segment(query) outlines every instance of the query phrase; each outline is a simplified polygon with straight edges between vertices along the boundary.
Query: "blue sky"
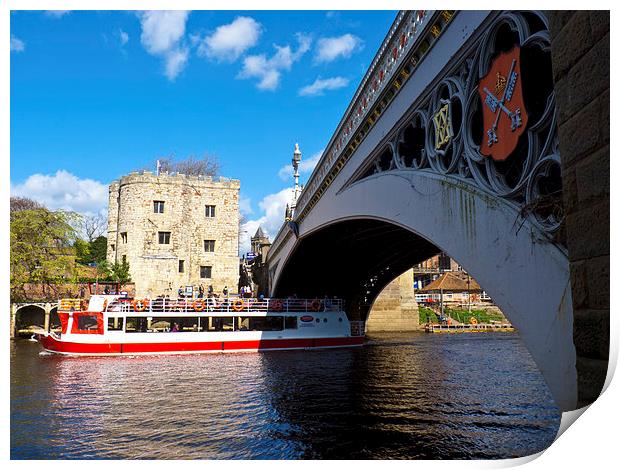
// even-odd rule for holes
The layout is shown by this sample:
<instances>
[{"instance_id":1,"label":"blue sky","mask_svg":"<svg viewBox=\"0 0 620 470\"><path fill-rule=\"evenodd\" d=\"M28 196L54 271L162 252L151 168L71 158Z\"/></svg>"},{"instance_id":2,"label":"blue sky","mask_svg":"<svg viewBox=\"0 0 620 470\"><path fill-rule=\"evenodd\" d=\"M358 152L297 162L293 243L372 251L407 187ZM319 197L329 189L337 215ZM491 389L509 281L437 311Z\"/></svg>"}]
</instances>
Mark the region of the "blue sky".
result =
<instances>
[{"instance_id":1,"label":"blue sky","mask_svg":"<svg viewBox=\"0 0 620 470\"><path fill-rule=\"evenodd\" d=\"M290 163L295 142L300 144L304 160L302 181L306 180L322 149L326 145L397 12L252 11L214 12L112 12L108 11L34 12L15 11L11 15L11 194L34 197L52 208L74 209L85 214L106 210L108 183L130 171L147 167L159 156L215 155L220 161L222 175L241 180L242 208L248 218L247 231L254 231L260 223L272 237L280 224L291 181L284 166Z\"/></svg>"}]
</instances>

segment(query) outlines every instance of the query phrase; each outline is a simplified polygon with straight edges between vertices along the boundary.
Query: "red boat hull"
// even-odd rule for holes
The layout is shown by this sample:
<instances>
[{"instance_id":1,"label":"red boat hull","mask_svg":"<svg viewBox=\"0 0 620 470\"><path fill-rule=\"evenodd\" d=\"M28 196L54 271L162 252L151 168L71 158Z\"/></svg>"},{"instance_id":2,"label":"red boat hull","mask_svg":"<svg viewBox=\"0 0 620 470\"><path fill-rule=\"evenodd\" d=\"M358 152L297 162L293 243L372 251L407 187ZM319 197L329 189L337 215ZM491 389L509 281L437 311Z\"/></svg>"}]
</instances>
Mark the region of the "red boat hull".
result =
<instances>
[{"instance_id":1,"label":"red boat hull","mask_svg":"<svg viewBox=\"0 0 620 470\"><path fill-rule=\"evenodd\" d=\"M310 339L274 339L243 341L179 342L144 343L83 343L60 341L50 335L40 335L36 337L46 351L70 355L126 355L151 354L202 353L245 351L303 349L344 347L353 346L361 346L364 341L363 337L316 338Z\"/></svg>"}]
</instances>

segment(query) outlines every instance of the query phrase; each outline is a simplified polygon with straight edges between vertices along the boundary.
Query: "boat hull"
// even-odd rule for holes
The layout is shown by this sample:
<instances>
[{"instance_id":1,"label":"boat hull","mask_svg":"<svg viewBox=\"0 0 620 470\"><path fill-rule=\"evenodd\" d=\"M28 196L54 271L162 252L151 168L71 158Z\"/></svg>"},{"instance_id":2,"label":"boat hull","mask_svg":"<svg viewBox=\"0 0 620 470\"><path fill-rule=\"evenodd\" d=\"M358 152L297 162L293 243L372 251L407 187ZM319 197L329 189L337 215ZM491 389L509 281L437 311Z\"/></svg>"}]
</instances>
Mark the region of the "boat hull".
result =
<instances>
[{"instance_id":1,"label":"boat hull","mask_svg":"<svg viewBox=\"0 0 620 470\"><path fill-rule=\"evenodd\" d=\"M87 356L108 356L166 354L191 354L275 350L316 349L359 346L363 345L364 337L303 338L212 341L182 341L160 342L77 342L57 340L53 335L37 335L37 339L45 351L64 355Z\"/></svg>"}]
</instances>

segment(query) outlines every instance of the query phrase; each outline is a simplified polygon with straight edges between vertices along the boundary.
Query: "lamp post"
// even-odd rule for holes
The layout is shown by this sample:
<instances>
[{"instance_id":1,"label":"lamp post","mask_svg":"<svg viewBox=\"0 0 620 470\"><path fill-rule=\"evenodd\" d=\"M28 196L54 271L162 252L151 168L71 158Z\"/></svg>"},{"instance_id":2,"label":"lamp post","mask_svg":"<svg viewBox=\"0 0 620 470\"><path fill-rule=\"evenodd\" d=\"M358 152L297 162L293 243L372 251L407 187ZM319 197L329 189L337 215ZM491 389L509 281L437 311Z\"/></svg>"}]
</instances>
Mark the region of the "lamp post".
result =
<instances>
[{"instance_id":1,"label":"lamp post","mask_svg":"<svg viewBox=\"0 0 620 470\"><path fill-rule=\"evenodd\" d=\"M471 314L471 300L470 281L470 276L471 275L467 274L467 281L468 307L468 313Z\"/></svg>"},{"instance_id":2,"label":"lamp post","mask_svg":"<svg viewBox=\"0 0 620 470\"><path fill-rule=\"evenodd\" d=\"M295 210L298 197L300 192L299 179L299 165L301 161L302 154L299 148L298 142L297 144L296 142L292 160L294 183L294 188L293 199L290 208L290 215L292 220L295 214Z\"/></svg>"}]
</instances>

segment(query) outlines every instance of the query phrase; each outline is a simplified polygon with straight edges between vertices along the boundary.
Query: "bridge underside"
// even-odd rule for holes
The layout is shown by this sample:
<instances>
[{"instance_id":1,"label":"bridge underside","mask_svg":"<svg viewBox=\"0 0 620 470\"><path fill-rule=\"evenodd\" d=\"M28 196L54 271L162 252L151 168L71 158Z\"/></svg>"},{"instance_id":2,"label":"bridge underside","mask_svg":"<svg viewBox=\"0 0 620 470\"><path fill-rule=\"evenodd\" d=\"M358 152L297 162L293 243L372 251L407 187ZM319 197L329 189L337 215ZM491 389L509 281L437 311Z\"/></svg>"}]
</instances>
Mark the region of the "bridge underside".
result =
<instances>
[{"instance_id":1,"label":"bridge underside","mask_svg":"<svg viewBox=\"0 0 620 470\"><path fill-rule=\"evenodd\" d=\"M337 296L346 300L349 318L365 320L375 299L387 284L416 264L440 252L440 249L414 233L398 226L382 221L367 219L358 219L336 223L305 238L292 255L283 270L275 294L281 297L296 294L301 297L310 297Z\"/></svg>"}]
</instances>

